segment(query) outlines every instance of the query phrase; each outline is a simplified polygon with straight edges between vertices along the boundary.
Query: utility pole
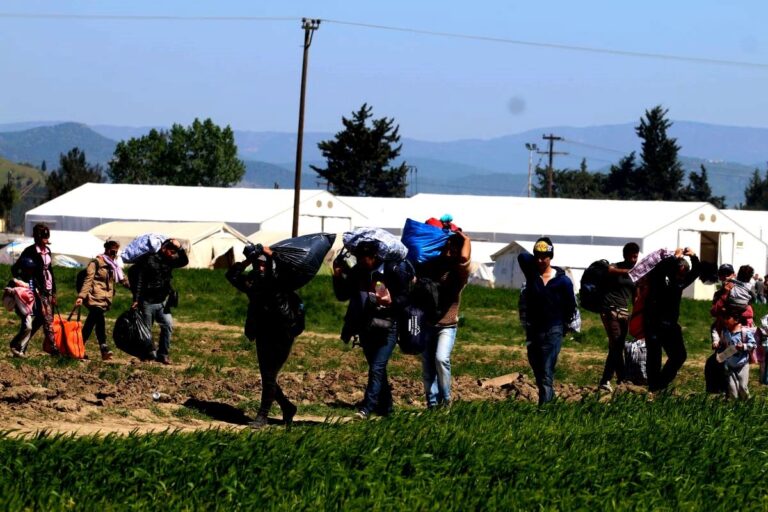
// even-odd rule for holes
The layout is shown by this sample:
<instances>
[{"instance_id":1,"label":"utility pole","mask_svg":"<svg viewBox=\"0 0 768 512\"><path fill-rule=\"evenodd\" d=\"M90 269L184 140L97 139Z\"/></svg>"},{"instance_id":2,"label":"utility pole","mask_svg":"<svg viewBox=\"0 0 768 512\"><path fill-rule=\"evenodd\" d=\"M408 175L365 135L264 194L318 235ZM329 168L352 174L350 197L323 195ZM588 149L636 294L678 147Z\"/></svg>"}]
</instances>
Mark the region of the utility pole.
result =
<instances>
[{"instance_id":1,"label":"utility pole","mask_svg":"<svg viewBox=\"0 0 768 512\"><path fill-rule=\"evenodd\" d=\"M554 145L554 141L559 141L563 140L563 137L555 136L552 134L548 135L544 135L541 137L549 142L548 155L549 155L548 168L548 172L547 176L548 180L548 196L549 198L553 197L553 156L557 154L558 155L567 155L567 152L557 152L553 151Z\"/></svg>"},{"instance_id":2,"label":"utility pole","mask_svg":"<svg viewBox=\"0 0 768 512\"><path fill-rule=\"evenodd\" d=\"M538 146L534 143L525 143L525 147L529 152L528 173L527 188L527 197L531 198L532 178L532 156L534 152L538 152Z\"/></svg>"},{"instance_id":3,"label":"utility pole","mask_svg":"<svg viewBox=\"0 0 768 512\"><path fill-rule=\"evenodd\" d=\"M302 18L302 27L304 31L303 61L301 82L297 143L294 194L292 237L298 236L299 224L299 211L301 180L304 119L307 68L308 64L309 49L313 38L314 31L318 29L321 20Z\"/></svg>"}]
</instances>

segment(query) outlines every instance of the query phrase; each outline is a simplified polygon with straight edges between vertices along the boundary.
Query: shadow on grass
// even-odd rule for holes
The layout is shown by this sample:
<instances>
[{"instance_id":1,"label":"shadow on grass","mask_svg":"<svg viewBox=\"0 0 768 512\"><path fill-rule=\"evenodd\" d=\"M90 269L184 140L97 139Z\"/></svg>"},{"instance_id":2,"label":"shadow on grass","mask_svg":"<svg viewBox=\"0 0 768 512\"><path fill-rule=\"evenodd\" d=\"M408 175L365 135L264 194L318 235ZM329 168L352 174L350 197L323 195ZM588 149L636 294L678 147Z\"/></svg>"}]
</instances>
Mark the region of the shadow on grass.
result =
<instances>
[{"instance_id":1,"label":"shadow on grass","mask_svg":"<svg viewBox=\"0 0 768 512\"><path fill-rule=\"evenodd\" d=\"M219 402L200 400L191 398L183 403L183 406L192 409L213 419L224 422L240 425L246 425L254 419L249 417L241 410L231 405Z\"/></svg>"}]
</instances>

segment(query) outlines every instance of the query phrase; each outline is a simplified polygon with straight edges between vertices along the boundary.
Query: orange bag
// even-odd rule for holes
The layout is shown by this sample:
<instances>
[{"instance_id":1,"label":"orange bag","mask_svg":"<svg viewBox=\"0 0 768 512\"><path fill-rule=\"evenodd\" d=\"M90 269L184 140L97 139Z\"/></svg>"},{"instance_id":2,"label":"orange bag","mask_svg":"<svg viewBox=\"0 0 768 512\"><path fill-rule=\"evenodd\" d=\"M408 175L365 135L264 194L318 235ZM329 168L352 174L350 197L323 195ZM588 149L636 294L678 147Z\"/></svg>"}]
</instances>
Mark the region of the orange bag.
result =
<instances>
[{"instance_id":1,"label":"orange bag","mask_svg":"<svg viewBox=\"0 0 768 512\"><path fill-rule=\"evenodd\" d=\"M82 332L82 323L80 320L80 308L76 307L70 313L65 321L58 310L54 318L53 325L53 329L56 347L61 355L77 359L84 359L85 355L85 347ZM71 320L76 308L77 312L77 320Z\"/></svg>"}]
</instances>

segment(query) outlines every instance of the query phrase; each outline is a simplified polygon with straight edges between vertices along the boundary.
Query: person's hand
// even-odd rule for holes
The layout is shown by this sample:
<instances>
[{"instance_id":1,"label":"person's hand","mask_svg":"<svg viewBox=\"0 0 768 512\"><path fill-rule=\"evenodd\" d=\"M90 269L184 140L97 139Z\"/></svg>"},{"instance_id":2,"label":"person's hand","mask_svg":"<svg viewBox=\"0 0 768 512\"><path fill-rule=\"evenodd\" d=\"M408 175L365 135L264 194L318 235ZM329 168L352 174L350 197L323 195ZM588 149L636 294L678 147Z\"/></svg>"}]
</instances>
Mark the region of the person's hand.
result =
<instances>
[{"instance_id":1,"label":"person's hand","mask_svg":"<svg viewBox=\"0 0 768 512\"><path fill-rule=\"evenodd\" d=\"M51 303L53 306L57 305L57 300L56 295L51 295Z\"/></svg>"},{"instance_id":2,"label":"person's hand","mask_svg":"<svg viewBox=\"0 0 768 512\"><path fill-rule=\"evenodd\" d=\"M719 347L719 341L713 341L711 345L713 350L717 350Z\"/></svg>"},{"instance_id":3,"label":"person's hand","mask_svg":"<svg viewBox=\"0 0 768 512\"><path fill-rule=\"evenodd\" d=\"M139 303L138 301L134 301L131 305L131 309L135 309L134 310L138 308Z\"/></svg>"},{"instance_id":4,"label":"person's hand","mask_svg":"<svg viewBox=\"0 0 768 512\"><path fill-rule=\"evenodd\" d=\"M691 257L691 256L695 256L695 252L689 247L686 247L683 251L683 255Z\"/></svg>"},{"instance_id":5,"label":"person's hand","mask_svg":"<svg viewBox=\"0 0 768 512\"><path fill-rule=\"evenodd\" d=\"M674 253L674 257L679 259L680 258L683 256L684 252L685 251L681 248L677 248Z\"/></svg>"},{"instance_id":6,"label":"person's hand","mask_svg":"<svg viewBox=\"0 0 768 512\"><path fill-rule=\"evenodd\" d=\"M78 297L75 302L75 307L80 307L82 305L83 301L83 299Z\"/></svg>"},{"instance_id":7,"label":"person's hand","mask_svg":"<svg viewBox=\"0 0 768 512\"><path fill-rule=\"evenodd\" d=\"M738 342L735 346L736 346L737 350L742 351L744 350L744 344L742 342Z\"/></svg>"}]
</instances>

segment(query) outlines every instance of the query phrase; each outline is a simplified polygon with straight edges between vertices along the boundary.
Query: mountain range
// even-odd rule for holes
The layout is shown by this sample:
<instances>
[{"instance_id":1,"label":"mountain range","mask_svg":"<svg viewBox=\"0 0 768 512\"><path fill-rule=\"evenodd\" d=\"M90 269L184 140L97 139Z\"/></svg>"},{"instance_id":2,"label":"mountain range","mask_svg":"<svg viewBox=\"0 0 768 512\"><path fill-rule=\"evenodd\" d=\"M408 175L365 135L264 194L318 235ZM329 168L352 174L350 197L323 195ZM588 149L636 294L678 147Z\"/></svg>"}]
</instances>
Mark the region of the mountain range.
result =
<instances>
[{"instance_id":1,"label":"mountain range","mask_svg":"<svg viewBox=\"0 0 768 512\"><path fill-rule=\"evenodd\" d=\"M555 155L554 166L558 168L577 168L584 158L590 170L604 172L622 157L640 149L640 141L635 133L633 122L623 124L586 127L548 127L490 139L470 139L436 142L402 138L402 157L411 167L409 193L421 192L490 195L525 195L529 158L544 167L547 163L545 133L563 138L554 142ZM743 202L743 191L755 169L764 170L768 143L768 128L734 127L682 121L675 121L668 133L681 145L681 161L687 171L698 170L701 163L707 167L713 192L724 196L729 207ZM76 123L49 122L0 124L0 157L16 162L28 162L38 166L45 160L49 169L57 168L59 155L78 145L85 152L90 162L106 164L112 156L117 141L146 134L152 127L127 127L111 125L87 125ZM296 137L295 133L263 132L234 130L240 156L246 163L247 172L240 186L277 187L285 188L293 186ZM315 173L309 169L309 164L324 165L316 143L333 137L333 133L305 132L302 186L309 188L321 186ZM525 144L537 144L538 150L529 152Z\"/></svg>"}]
</instances>

